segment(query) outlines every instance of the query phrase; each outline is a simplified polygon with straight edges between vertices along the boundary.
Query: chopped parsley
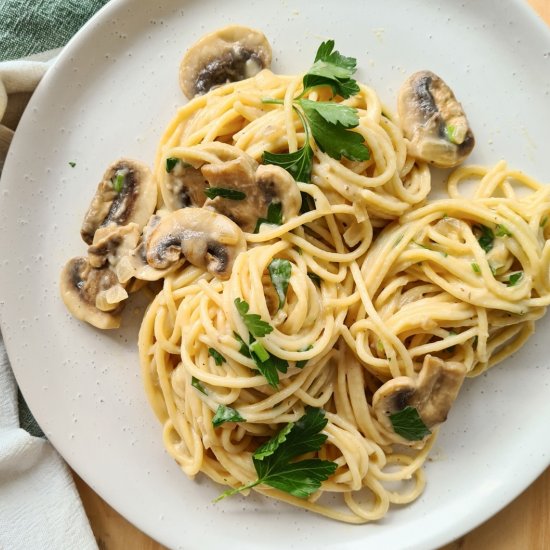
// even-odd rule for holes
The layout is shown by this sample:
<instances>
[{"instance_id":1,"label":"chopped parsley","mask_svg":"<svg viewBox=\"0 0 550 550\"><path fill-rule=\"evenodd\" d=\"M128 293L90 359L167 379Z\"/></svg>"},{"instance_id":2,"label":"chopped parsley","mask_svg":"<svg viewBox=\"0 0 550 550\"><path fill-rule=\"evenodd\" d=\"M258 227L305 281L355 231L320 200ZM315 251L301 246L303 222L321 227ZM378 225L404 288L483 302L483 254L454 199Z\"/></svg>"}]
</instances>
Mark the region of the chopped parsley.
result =
<instances>
[{"instance_id":1,"label":"chopped parsley","mask_svg":"<svg viewBox=\"0 0 550 550\"><path fill-rule=\"evenodd\" d=\"M330 101L312 101L302 97L311 89L322 86L329 86L335 95L346 99L359 92L359 86L352 77L356 70L356 59L344 56L334 49L334 40L328 40L319 46L313 65L303 78L303 93L293 100L293 107L298 113L306 134L306 139L302 148L292 153L276 153L264 152L263 162L278 165L284 168L298 181L309 183L311 175L313 153L310 143L310 134L321 150L333 158L339 160L344 157L350 160L361 161L370 159L370 149L365 145L363 136L359 133L350 130L360 125L357 108ZM282 100L268 98L263 100L266 103L282 103Z\"/></svg>"},{"instance_id":2,"label":"chopped parsley","mask_svg":"<svg viewBox=\"0 0 550 550\"><path fill-rule=\"evenodd\" d=\"M411 406L407 406L403 409L389 416L395 433L408 440L413 441L420 440L431 433L431 432L424 423L416 408Z\"/></svg>"},{"instance_id":3,"label":"chopped parsley","mask_svg":"<svg viewBox=\"0 0 550 550\"><path fill-rule=\"evenodd\" d=\"M218 497L214 502L261 484L270 486L299 498L307 498L318 490L323 482L336 471L337 463L317 458L295 460L299 456L318 451L327 439L327 435L321 433L327 423L324 411L320 409L308 407L305 413L298 421L289 423L253 453L252 460L257 475L257 479L243 486L227 490Z\"/></svg>"},{"instance_id":4,"label":"chopped parsley","mask_svg":"<svg viewBox=\"0 0 550 550\"><path fill-rule=\"evenodd\" d=\"M76 162L72 161L68 163L71 168L74 168L76 166Z\"/></svg>"},{"instance_id":5,"label":"chopped parsley","mask_svg":"<svg viewBox=\"0 0 550 550\"><path fill-rule=\"evenodd\" d=\"M523 271L519 271L510 275L508 280L507 282L507 286L511 287L512 286L516 286L521 279L523 275Z\"/></svg>"},{"instance_id":6,"label":"chopped parsley","mask_svg":"<svg viewBox=\"0 0 550 550\"><path fill-rule=\"evenodd\" d=\"M489 228L483 225L477 225L473 227L477 235L477 239L480 246L487 254L491 250L492 250L494 242L494 235L493 231Z\"/></svg>"},{"instance_id":7,"label":"chopped parsley","mask_svg":"<svg viewBox=\"0 0 550 550\"><path fill-rule=\"evenodd\" d=\"M113 185L113 190L114 188L115 192L120 193L122 190L124 186L126 180L126 176L128 172L125 168L121 170L117 170L113 179L111 180Z\"/></svg>"},{"instance_id":8,"label":"chopped parsley","mask_svg":"<svg viewBox=\"0 0 550 550\"><path fill-rule=\"evenodd\" d=\"M292 271L292 265L289 260L276 258L270 262L268 268L269 274L273 285L277 293L279 300L279 304L278 308L281 309L285 302L290 278Z\"/></svg>"},{"instance_id":9,"label":"chopped parsley","mask_svg":"<svg viewBox=\"0 0 550 550\"><path fill-rule=\"evenodd\" d=\"M204 387L198 379L194 377L192 377L191 382L192 386L202 393L206 395L207 395L207 392Z\"/></svg>"},{"instance_id":10,"label":"chopped parsley","mask_svg":"<svg viewBox=\"0 0 550 550\"><path fill-rule=\"evenodd\" d=\"M254 231L254 233L258 233L262 224L265 223L276 225L282 225L283 221L282 214L282 203L275 203L271 202L268 208L267 214L267 218L258 218Z\"/></svg>"},{"instance_id":11,"label":"chopped parsley","mask_svg":"<svg viewBox=\"0 0 550 550\"><path fill-rule=\"evenodd\" d=\"M180 160L180 159L174 157L170 157L166 159L166 172L170 173L176 165Z\"/></svg>"},{"instance_id":12,"label":"chopped parsley","mask_svg":"<svg viewBox=\"0 0 550 550\"><path fill-rule=\"evenodd\" d=\"M513 235L512 234L505 226L501 224L497 224L495 228L495 233L497 237L502 237L507 236L505 237L510 237Z\"/></svg>"},{"instance_id":13,"label":"chopped parsley","mask_svg":"<svg viewBox=\"0 0 550 550\"><path fill-rule=\"evenodd\" d=\"M208 354L212 357L213 357L217 366L220 366L226 361L224 357L218 351L211 347L208 350Z\"/></svg>"},{"instance_id":14,"label":"chopped parsley","mask_svg":"<svg viewBox=\"0 0 550 550\"><path fill-rule=\"evenodd\" d=\"M248 313L249 309L249 304L245 301L237 297L234 302L237 309L244 323L251 335L256 338L265 336L273 331L273 327L268 323L261 319L260 315Z\"/></svg>"},{"instance_id":15,"label":"chopped parsley","mask_svg":"<svg viewBox=\"0 0 550 550\"><path fill-rule=\"evenodd\" d=\"M472 269L476 274L480 274L481 272L480 266L476 262L472 262L471 265Z\"/></svg>"},{"instance_id":16,"label":"chopped parsley","mask_svg":"<svg viewBox=\"0 0 550 550\"><path fill-rule=\"evenodd\" d=\"M212 419L212 424L214 427L218 427L226 422L246 422L245 418L243 418L237 410L225 405L221 404L218 407L214 416Z\"/></svg>"},{"instance_id":17,"label":"chopped parsley","mask_svg":"<svg viewBox=\"0 0 550 550\"><path fill-rule=\"evenodd\" d=\"M246 193L233 189L224 188L220 187L210 187L204 189L205 195L210 199L215 199L216 197L220 197L226 199L238 201L246 199Z\"/></svg>"}]
</instances>

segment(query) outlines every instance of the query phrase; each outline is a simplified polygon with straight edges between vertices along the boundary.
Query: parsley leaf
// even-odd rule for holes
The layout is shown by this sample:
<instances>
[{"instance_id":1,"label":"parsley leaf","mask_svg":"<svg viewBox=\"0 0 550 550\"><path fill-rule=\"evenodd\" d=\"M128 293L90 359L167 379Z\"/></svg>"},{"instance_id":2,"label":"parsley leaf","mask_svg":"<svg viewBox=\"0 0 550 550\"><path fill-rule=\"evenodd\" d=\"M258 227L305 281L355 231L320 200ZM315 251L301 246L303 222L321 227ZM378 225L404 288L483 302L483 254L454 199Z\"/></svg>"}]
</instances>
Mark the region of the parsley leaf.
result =
<instances>
[{"instance_id":1,"label":"parsley leaf","mask_svg":"<svg viewBox=\"0 0 550 550\"><path fill-rule=\"evenodd\" d=\"M358 113L357 109L337 103L331 102L313 101L306 99L301 99L299 102L307 116L313 111L317 112L326 122L334 125L339 124L346 128L352 128L358 126L359 122Z\"/></svg>"},{"instance_id":2,"label":"parsley leaf","mask_svg":"<svg viewBox=\"0 0 550 550\"><path fill-rule=\"evenodd\" d=\"M218 197L231 200L244 200L246 197L246 193L233 189L224 188L220 187L210 187L204 189L204 194L210 199L214 199Z\"/></svg>"},{"instance_id":3,"label":"parsley leaf","mask_svg":"<svg viewBox=\"0 0 550 550\"><path fill-rule=\"evenodd\" d=\"M477 239L480 246L487 254L493 247L494 239L494 235L493 231L489 228L483 225L477 225L473 227L478 235Z\"/></svg>"},{"instance_id":4,"label":"parsley leaf","mask_svg":"<svg viewBox=\"0 0 550 550\"><path fill-rule=\"evenodd\" d=\"M207 395L207 392L204 387L198 379L194 377L192 377L191 381L191 385L197 389L197 390L206 395Z\"/></svg>"},{"instance_id":5,"label":"parsley leaf","mask_svg":"<svg viewBox=\"0 0 550 550\"><path fill-rule=\"evenodd\" d=\"M247 345L237 332L233 332L233 334L236 340L240 343L241 347L240 346L239 352L243 355L249 358L250 358L250 353L248 345Z\"/></svg>"},{"instance_id":6,"label":"parsley leaf","mask_svg":"<svg viewBox=\"0 0 550 550\"><path fill-rule=\"evenodd\" d=\"M249 314L249 304L245 301L237 297L234 301L236 307L244 323L251 335L256 338L265 336L273 331L273 327L268 323L262 320L259 314Z\"/></svg>"},{"instance_id":7,"label":"parsley leaf","mask_svg":"<svg viewBox=\"0 0 550 550\"><path fill-rule=\"evenodd\" d=\"M318 110L310 105L318 102L309 102L303 106L313 136L320 149L333 158L340 160L342 156L352 160L361 161L370 159L370 151L364 144L364 139L362 135L356 132L350 131L340 123L335 124L328 122Z\"/></svg>"},{"instance_id":8,"label":"parsley leaf","mask_svg":"<svg viewBox=\"0 0 550 550\"><path fill-rule=\"evenodd\" d=\"M276 258L271 261L268 267L270 277L279 298L279 310L283 306L285 301L292 270L292 265L289 260Z\"/></svg>"},{"instance_id":9,"label":"parsley leaf","mask_svg":"<svg viewBox=\"0 0 550 550\"><path fill-rule=\"evenodd\" d=\"M221 404L218 407L214 416L212 419L212 426L217 427L226 422L246 422L246 419L241 416L237 410L225 405Z\"/></svg>"},{"instance_id":10,"label":"parsley leaf","mask_svg":"<svg viewBox=\"0 0 550 550\"><path fill-rule=\"evenodd\" d=\"M313 272L308 271L307 274L310 279L318 286L320 287L321 283L321 277L317 274Z\"/></svg>"},{"instance_id":11,"label":"parsley leaf","mask_svg":"<svg viewBox=\"0 0 550 550\"><path fill-rule=\"evenodd\" d=\"M507 282L507 286L515 286L519 282L523 275L523 271L519 271L510 275L508 280Z\"/></svg>"},{"instance_id":12,"label":"parsley leaf","mask_svg":"<svg viewBox=\"0 0 550 550\"><path fill-rule=\"evenodd\" d=\"M497 224L495 228L495 233L497 237L503 237L505 236L510 237L513 235L512 234L505 226L501 224Z\"/></svg>"},{"instance_id":13,"label":"parsley leaf","mask_svg":"<svg viewBox=\"0 0 550 550\"><path fill-rule=\"evenodd\" d=\"M295 423L290 423L284 427L274 436L255 451L252 458L258 479L251 483L235 489L231 489L221 494L216 501L249 488L262 484L270 486L293 495L299 498L306 498L319 489L323 481L335 472L337 466L335 462L323 460L317 458L292 461L297 457L306 453L318 451L327 439L326 435L320 433L326 425L326 421L324 410L308 407L305 414Z\"/></svg>"},{"instance_id":14,"label":"parsley leaf","mask_svg":"<svg viewBox=\"0 0 550 550\"><path fill-rule=\"evenodd\" d=\"M323 85L330 86L334 94L347 98L360 92L356 81L351 78L356 70L356 59L351 57L347 57L334 50L334 40L328 40L320 45L317 51L314 64L308 71L303 79L304 92L314 87Z\"/></svg>"},{"instance_id":15,"label":"parsley leaf","mask_svg":"<svg viewBox=\"0 0 550 550\"><path fill-rule=\"evenodd\" d=\"M269 360L270 356L269 352L267 351L259 341L253 339L249 345L249 349L250 353L254 355L263 363Z\"/></svg>"},{"instance_id":16,"label":"parsley leaf","mask_svg":"<svg viewBox=\"0 0 550 550\"><path fill-rule=\"evenodd\" d=\"M179 161L180 159L173 157L171 157L166 159L166 172L170 173Z\"/></svg>"},{"instance_id":17,"label":"parsley leaf","mask_svg":"<svg viewBox=\"0 0 550 550\"><path fill-rule=\"evenodd\" d=\"M259 218L253 233L258 233L261 225L265 223L276 225L282 225L283 221L282 216L282 203L275 203L271 202L268 208L267 218Z\"/></svg>"},{"instance_id":18,"label":"parsley leaf","mask_svg":"<svg viewBox=\"0 0 550 550\"><path fill-rule=\"evenodd\" d=\"M252 341L249 347L250 355L259 371L266 379L269 385L276 389L277 389L279 382L279 377L278 372L286 373L288 368L288 362L285 360L271 354L261 346L261 349L267 354L268 358L263 361L254 349L255 345L259 342Z\"/></svg>"},{"instance_id":19,"label":"parsley leaf","mask_svg":"<svg viewBox=\"0 0 550 550\"><path fill-rule=\"evenodd\" d=\"M127 170L122 169L124 170L117 170L113 179L111 180L113 185L113 189L114 189L116 193L120 193L122 190L124 186L126 179Z\"/></svg>"},{"instance_id":20,"label":"parsley leaf","mask_svg":"<svg viewBox=\"0 0 550 550\"><path fill-rule=\"evenodd\" d=\"M210 347L208 350L208 354L213 357L217 366L220 366L225 362L225 358L216 350L214 348Z\"/></svg>"},{"instance_id":21,"label":"parsley leaf","mask_svg":"<svg viewBox=\"0 0 550 550\"><path fill-rule=\"evenodd\" d=\"M76 162L72 161L71 161L68 163L71 168L74 168L76 166Z\"/></svg>"},{"instance_id":22,"label":"parsley leaf","mask_svg":"<svg viewBox=\"0 0 550 550\"><path fill-rule=\"evenodd\" d=\"M431 432L424 423L416 408L411 406L407 406L402 410L390 415L390 419L395 433L410 441L421 440L427 435L431 434Z\"/></svg>"},{"instance_id":23,"label":"parsley leaf","mask_svg":"<svg viewBox=\"0 0 550 550\"><path fill-rule=\"evenodd\" d=\"M311 146L307 140L303 147L292 153L272 153L264 150L262 161L265 164L271 164L279 166L283 168L289 172L297 182L309 183L311 176L313 153Z\"/></svg>"}]
</instances>

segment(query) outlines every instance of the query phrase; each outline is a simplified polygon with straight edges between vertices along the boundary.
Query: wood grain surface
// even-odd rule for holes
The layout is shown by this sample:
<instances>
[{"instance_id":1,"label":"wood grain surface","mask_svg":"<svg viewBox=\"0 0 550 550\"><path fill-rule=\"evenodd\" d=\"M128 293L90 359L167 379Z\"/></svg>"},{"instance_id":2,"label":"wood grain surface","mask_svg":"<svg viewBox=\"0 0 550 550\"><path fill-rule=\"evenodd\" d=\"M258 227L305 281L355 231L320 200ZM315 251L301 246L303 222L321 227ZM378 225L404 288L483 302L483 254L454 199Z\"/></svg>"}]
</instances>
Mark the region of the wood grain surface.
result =
<instances>
[{"instance_id":1,"label":"wood grain surface","mask_svg":"<svg viewBox=\"0 0 550 550\"><path fill-rule=\"evenodd\" d=\"M550 469L547 469L530 487L499 513L480 526L454 542L445 546L440 550L484 550L488 549L509 550L550 550ZM127 521L104 501L83 481L75 474L75 480L100 550L161 550L165 548L140 531ZM550 0L528 0L529 3L550 26Z\"/></svg>"}]
</instances>

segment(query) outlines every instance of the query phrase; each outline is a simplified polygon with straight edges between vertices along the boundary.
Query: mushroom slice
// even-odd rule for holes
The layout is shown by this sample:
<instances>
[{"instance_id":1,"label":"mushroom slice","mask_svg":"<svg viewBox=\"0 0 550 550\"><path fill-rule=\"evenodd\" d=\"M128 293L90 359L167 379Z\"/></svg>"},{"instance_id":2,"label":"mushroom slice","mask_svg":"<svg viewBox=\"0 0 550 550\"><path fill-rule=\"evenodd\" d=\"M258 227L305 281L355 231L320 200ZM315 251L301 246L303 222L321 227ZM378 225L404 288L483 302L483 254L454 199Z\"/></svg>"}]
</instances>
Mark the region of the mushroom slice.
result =
<instances>
[{"instance_id":1,"label":"mushroom slice","mask_svg":"<svg viewBox=\"0 0 550 550\"><path fill-rule=\"evenodd\" d=\"M146 165L134 160L122 158L115 162L106 170L93 198L90 206L85 216L81 231L82 238L88 244L92 244L96 230L100 227L115 225L123 226L133 222L137 224L140 232L154 211L157 203L157 185L150 170Z\"/></svg>"},{"instance_id":2,"label":"mushroom slice","mask_svg":"<svg viewBox=\"0 0 550 550\"><path fill-rule=\"evenodd\" d=\"M425 359L421 371L416 379L405 376L395 378L383 384L375 393L373 397L373 409L380 422L390 433L395 434L394 439L401 443L412 443L394 432L390 416L410 406L415 408L426 427L431 428L445 421L449 411L457 396L466 374L466 368L463 363L455 362L446 362L436 357L427 355Z\"/></svg>"},{"instance_id":3,"label":"mushroom slice","mask_svg":"<svg viewBox=\"0 0 550 550\"><path fill-rule=\"evenodd\" d=\"M124 226L118 226L112 225L98 228L95 233L92 245L88 249L88 260L91 266L95 268L100 268L106 266L113 267L117 266L121 259L137 246L138 241L140 237L140 231L138 225L133 222Z\"/></svg>"},{"instance_id":4,"label":"mushroom slice","mask_svg":"<svg viewBox=\"0 0 550 550\"><path fill-rule=\"evenodd\" d=\"M85 257L78 257L70 260L63 268L60 281L60 290L62 298L68 310L75 318L85 321L94 326L101 329L119 328L120 324L120 316L123 306L123 300L127 297L127 293L119 283L113 271L108 268L95 269L91 266Z\"/></svg>"},{"instance_id":5,"label":"mushroom slice","mask_svg":"<svg viewBox=\"0 0 550 550\"><path fill-rule=\"evenodd\" d=\"M169 214L161 221L153 231L146 246L146 254L149 265L157 269L165 269L174 263L179 261L182 255L193 265L204 268L212 274L224 280L230 277L234 260L239 253L246 250L246 241L240 228L227 217L212 211L200 208L184 208Z\"/></svg>"},{"instance_id":6,"label":"mushroom slice","mask_svg":"<svg viewBox=\"0 0 550 550\"><path fill-rule=\"evenodd\" d=\"M124 284L128 282L133 278L143 281L156 281L164 277L170 272L175 270L183 263L183 259L171 265L165 269L157 269L147 264L146 251L147 244L153 231L160 222L169 212L162 210L153 215L145 227L137 245L120 258L114 269L119 281Z\"/></svg>"},{"instance_id":7,"label":"mushroom slice","mask_svg":"<svg viewBox=\"0 0 550 550\"><path fill-rule=\"evenodd\" d=\"M163 200L166 207L172 211L191 206L201 207L204 203L206 199L204 192L207 182L200 170L185 160L180 158L173 157L170 159L174 165L168 171L168 163L166 173L162 179L160 187Z\"/></svg>"},{"instance_id":8,"label":"mushroom slice","mask_svg":"<svg viewBox=\"0 0 550 550\"><path fill-rule=\"evenodd\" d=\"M471 152L475 143L474 136L462 107L449 87L440 77L429 71L420 71L410 76L403 85L400 91L398 99L398 110L402 129L406 138L410 140L409 150L412 155L442 168L452 167L461 163Z\"/></svg>"},{"instance_id":9,"label":"mushroom slice","mask_svg":"<svg viewBox=\"0 0 550 550\"><path fill-rule=\"evenodd\" d=\"M253 76L265 68L270 68L272 53L271 47L264 34L256 30L244 26L230 25L209 34L203 37L187 50L180 64L180 85L184 94L190 99L199 94L205 94L213 88L226 83L239 81Z\"/></svg>"},{"instance_id":10,"label":"mushroom slice","mask_svg":"<svg viewBox=\"0 0 550 550\"><path fill-rule=\"evenodd\" d=\"M253 159L244 153L236 159L220 164L211 164L202 166L202 172L208 180L211 188L222 188L240 192L244 194L243 200L236 200L219 196L208 200L204 203L205 208L212 208L236 222L243 231L254 232L259 219L268 217L268 210L271 203L281 204L283 221L298 215L301 203L301 195L296 183L290 174L282 168L274 165L258 165Z\"/></svg>"}]
</instances>

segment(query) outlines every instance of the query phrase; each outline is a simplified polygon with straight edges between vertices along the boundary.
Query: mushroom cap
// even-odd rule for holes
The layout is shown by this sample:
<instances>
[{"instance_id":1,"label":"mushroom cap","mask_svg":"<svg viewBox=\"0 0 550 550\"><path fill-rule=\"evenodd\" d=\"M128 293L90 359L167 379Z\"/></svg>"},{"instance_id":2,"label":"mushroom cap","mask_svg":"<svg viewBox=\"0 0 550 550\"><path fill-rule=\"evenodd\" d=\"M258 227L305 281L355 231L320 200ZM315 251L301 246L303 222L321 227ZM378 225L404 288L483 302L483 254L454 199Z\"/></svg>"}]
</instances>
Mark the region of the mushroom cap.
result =
<instances>
[{"instance_id":1,"label":"mushroom cap","mask_svg":"<svg viewBox=\"0 0 550 550\"><path fill-rule=\"evenodd\" d=\"M253 76L261 70L270 66L272 54L271 47L264 34L259 31L241 25L231 25L208 34L203 37L187 50L180 64L180 86L186 97L190 99L196 95L206 93L214 87L230 82L239 81Z\"/></svg>"},{"instance_id":2,"label":"mushroom cap","mask_svg":"<svg viewBox=\"0 0 550 550\"><path fill-rule=\"evenodd\" d=\"M169 273L179 267L184 261L183 259L171 265L165 269L157 269L147 264L146 251L147 244L154 229L169 212L165 210L158 210L150 219L144 229L137 245L120 258L114 269L118 279L122 284L126 284L133 278L142 281L156 281L164 277Z\"/></svg>"},{"instance_id":3,"label":"mushroom cap","mask_svg":"<svg viewBox=\"0 0 550 550\"><path fill-rule=\"evenodd\" d=\"M76 257L67 262L62 271L60 281L60 294L68 310L75 318L85 321L94 326L101 329L119 328L120 324L120 314L122 310L122 300L128 296L122 297L125 292L118 282L115 274L108 268L97 269L90 266L86 257ZM102 307L108 310L97 308L98 301Z\"/></svg>"},{"instance_id":4,"label":"mushroom cap","mask_svg":"<svg viewBox=\"0 0 550 550\"><path fill-rule=\"evenodd\" d=\"M146 247L147 264L157 269L166 269L175 262L179 261L182 255L192 264L202 268L221 279L229 279L235 258L239 253L246 250L246 241L243 233L237 225L227 217L210 210L190 207L178 210L168 215L154 228Z\"/></svg>"},{"instance_id":5,"label":"mushroom cap","mask_svg":"<svg viewBox=\"0 0 550 550\"><path fill-rule=\"evenodd\" d=\"M445 362L439 358L427 355L424 360L422 368L416 379L405 376L397 377L386 382L374 393L372 403L374 412L381 423L397 442L411 444L407 440L394 433L390 416L409 406L415 407L426 427L431 428L445 421L449 411L457 396L466 374L466 368L463 363L455 362Z\"/></svg>"},{"instance_id":6,"label":"mushroom cap","mask_svg":"<svg viewBox=\"0 0 550 550\"><path fill-rule=\"evenodd\" d=\"M138 225L133 222L123 226L110 225L98 228L95 233L92 245L88 246L88 260L91 266L95 268L100 268L106 266L115 267L121 259L137 246L138 241L140 237L140 231Z\"/></svg>"},{"instance_id":7,"label":"mushroom cap","mask_svg":"<svg viewBox=\"0 0 550 550\"><path fill-rule=\"evenodd\" d=\"M100 227L111 225L117 225L122 226L133 222L137 224L140 232L156 208L158 190L156 182L149 168L141 162L125 158L121 158L109 166L98 186L89 208L85 216L81 230L81 235L86 244L92 244L96 230ZM121 177L122 183L121 189L117 191L116 184L117 175Z\"/></svg>"},{"instance_id":8,"label":"mushroom cap","mask_svg":"<svg viewBox=\"0 0 550 550\"><path fill-rule=\"evenodd\" d=\"M160 185L164 202L168 209L181 208L188 206L202 206L216 211L230 218L245 232L253 232L259 219L267 217L269 205L275 203L281 203L283 220L288 220L299 214L301 203L301 194L293 177L283 168L273 165L260 165L249 155L235 146L215 142L188 147L178 147L166 151L166 158L178 159L171 170L163 175ZM210 199L206 198L205 191L209 188L220 188L245 193L245 199L237 200L220 196ZM180 198L185 197L185 201Z\"/></svg>"},{"instance_id":9,"label":"mushroom cap","mask_svg":"<svg viewBox=\"0 0 550 550\"><path fill-rule=\"evenodd\" d=\"M281 167L273 165L259 165L250 157L243 153L239 158L220 164L212 164L203 166L202 171L211 187L220 187L243 192L247 198L238 201L220 197L209 199L204 204L205 208L212 208L233 220L242 230L250 233L254 231L260 218L266 219L270 203L281 203L283 220L287 220L298 215L301 203L301 194L295 181L291 175Z\"/></svg>"},{"instance_id":10,"label":"mushroom cap","mask_svg":"<svg viewBox=\"0 0 550 550\"><path fill-rule=\"evenodd\" d=\"M401 87L398 99L398 112L403 132L406 138L410 140L409 151L413 156L443 168L452 167L461 163L471 152L475 144L475 139L461 104L459 103L450 87L437 75L429 71L419 71L410 76Z\"/></svg>"}]
</instances>

